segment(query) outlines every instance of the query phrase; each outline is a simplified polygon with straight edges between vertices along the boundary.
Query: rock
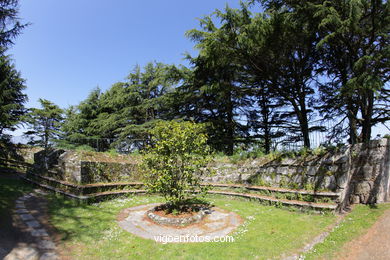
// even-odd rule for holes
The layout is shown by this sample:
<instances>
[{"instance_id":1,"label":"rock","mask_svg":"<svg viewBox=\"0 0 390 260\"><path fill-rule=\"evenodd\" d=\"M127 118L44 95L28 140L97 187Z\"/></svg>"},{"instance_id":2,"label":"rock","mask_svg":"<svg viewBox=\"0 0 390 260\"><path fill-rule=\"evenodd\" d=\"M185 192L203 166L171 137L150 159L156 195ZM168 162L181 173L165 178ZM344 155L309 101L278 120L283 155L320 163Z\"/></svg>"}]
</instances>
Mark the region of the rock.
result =
<instances>
[{"instance_id":1,"label":"rock","mask_svg":"<svg viewBox=\"0 0 390 260\"><path fill-rule=\"evenodd\" d=\"M360 197L358 196L352 196L351 199L351 203L354 204L359 204L360 202Z\"/></svg>"},{"instance_id":2,"label":"rock","mask_svg":"<svg viewBox=\"0 0 390 260\"><path fill-rule=\"evenodd\" d=\"M364 194L369 194L371 190L372 182L366 181L362 182L361 182L356 185L355 190L355 194L363 195Z\"/></svg>"},{"instance_id":3,"label":"rock","mask_svg":"<svg viewBox=\"0 0 390 260\"><path fill-rule=\"evenodd\" d=\"M290 171L289 167L285 166L286 167L278 167L277 170L278 173L283 175L287 175L291 172Z\"/></svg>"},{"instance_id":4,"label":"rock","mask_svg":"<svg viewBox=\"0 0 390 260\"><path fill-rule=\"evenodd\" d=\"M346 155L344 155L340 157L335 160L335 163L340 164L347 163L349 159L350 158Z\"/></svg>"},{"instance_id":5,"label":"rock","mask_svg":"<svg viewBox=\"0 0 390 260\"><path fill-rule=\"evenodd\" d=\"M291 158L287 158L283 159L281 163L284 165L292 165L296 164L296 160Z\"/></svg>"},{"instance_id":6,"label":"rock","mask_svg":"<svg viewBox=\"0 0 390 260\"><path fill-rule=\"evenodd\" d=\"M14 211L18 214L20 214L28 213L30 212L26 209L18 209Z\"/></svg>"},{"instance_id":7,"label":"rock","mask_svg":"<svg viewBox=\"0 0 390 260\"><path fill-rule=\"evenodd\" d=\"M22 214L20 215L19 215L22 220L25 221L32 220L35 218L30 214Z\"/></svg>"},{"instance_id":8,"label":"rock","mask_svg":"<svg viewBox=\"0 0 390 260\"><path fill-rule=\"evenodd\" d=\"M326 180L325 189L331 190L332 191L336 190L337 186L336 181L336 179L334 175L330 176L328 176L324 179Z\"/></svg>"},{"instance_id":9,"label":"rock","mask_svg":"<svg viewBox=\"0 0 390 260\"><path fill-rule=\"evenodd\" d=\"M319 167L317 166L309 166L307 170L307 173L306 174L310 176L315 176L317 172Z\"/></svg>"},{"instance_id":10,"label":"rock","mask_svg":"<svg viewBox=\"0 0 390 260\"><path fill-rule=\"evenodd\" d=\"M364 180L370 180L375 176L375 172L374 169L376 168L370 165L366 165L364 166L360 169L360 173L363 177L364 175Z\"/></svg>"},{"instance_id":11,"label":"rock","mask_svg":"<svg viewBox=\"0 0 390 260\"><path fill-rule=\"evenodd\" d=\"M38 260L39 258L39 253L36 249L29 247L16 247L18 248L14 248L4 259L5 260Z\"/></svg>"},{"instance_id":12,"label":"rock","mask_svg":"<svg viewBox=\"0 0 390 260\"><path fill-rule=\"evenodd\" d=\"M242 174L241 177L241 181L245 181L244 182L249 180L252 175L250 174Z\"/></svg>"},{"instance_id":13,"label":"rock","mask_svg":"<svg viewBox=\"0 0 390 260\"><path fill-rule=\"evenodd\" d=\"M389 139L385 138L378 140L372 140L369 145L369 148L374 148L386 146L389 144Z\"/></svg>"},{"instance_id":14,"label":"rock","mask_svg":"<svg viewBox=\"0 0 390 260\"><path fill-rule=\"evenodd\" d=\"M48 240L41 240L38 244L38 248L46 250L53 250L55 249L55 245L52 241Z\"/></svg>"},{"instance_id":15,"label":"rock","mask_svg":"<svg viewBox=\"0 0 390 260\"><path fill-rule=\"evenodd\" d=\"M56 253L52 252L47 252L43 254L39 259L40 260L58 260L59 258Z\"/></svg>"},{"instance_id":16,"label":"rock","mask_svg":"<svg viewBox=\"0 0 390 260\"><path fill-rule=\"evenodd\" d=\"M39 222L35 220L30 220L32 221L27 221L26 223L28 227L33 228L33 229L36 228L40 227L40 223Z\"/></svg>"},{"instance_id":17,"label":"rock","mask_svg":"<svg viewBox=\"0 0 390 260\"><path fill-rule=\"evenodd\" d=\"M42 237L49 236L46 230L44 229L35 229L37 230L32 230L31 233L32 236L37 237Z\"/></svg>"},{"instance_id":18,"label":"rock","mask_svg":"<svg viewBox=\"0 0 390 260\"><path fill-rule=\"evenodd\" d=\"M348 183L348 178L349 178L348 174L340 174L342 175L338 176L336 182L338 187L343 188L343 189L346 188L346 187Z\"/></svg>"}]
</instances>

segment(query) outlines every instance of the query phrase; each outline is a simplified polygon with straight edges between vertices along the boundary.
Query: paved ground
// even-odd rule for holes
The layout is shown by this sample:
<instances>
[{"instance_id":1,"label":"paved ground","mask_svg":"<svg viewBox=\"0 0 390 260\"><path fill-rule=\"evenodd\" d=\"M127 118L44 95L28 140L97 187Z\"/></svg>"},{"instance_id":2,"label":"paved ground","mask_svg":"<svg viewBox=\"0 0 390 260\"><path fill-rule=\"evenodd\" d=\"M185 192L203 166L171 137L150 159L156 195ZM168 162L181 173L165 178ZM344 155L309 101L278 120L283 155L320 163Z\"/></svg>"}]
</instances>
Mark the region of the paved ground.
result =
<instances>
[{"instance_id":1,"label":"paved ground","mask_svg":"<svg viewBox=\"0 0 390 260\"><path fill-rule=\"evenodd\" d=\"M181 241L184 242L196 242L189 239L195 239L195 236L206 238L212 239L215 237L222 237L227 235L237 228L242 222L241 218L236 213L223 210L215 207L211 208L210 213L206 215L200 223L178 228L159 225L152 222L146 217L146 212L159 204L153 204L143 205L125 209L118 215L118 223L122 228L131 233L146 239L155 239L155 235L160 237L169 236L173 237L177 236L188 236L187 241Z\"/></svg>"},{"instance_id":2,"label":"paved ground","mask_svg":"<svg viewBox=\"0 0 390 260\"><path fill-rule=\"evenodd\" d=\"M343 247L342 252L343 252L338 259L347 260L386 260L390 259L390 210L387 210L373 226L368 230L366 234L348 243Z\"/></svg>"},{"instance_id":3,"label":"paved ground","mask_svg":"<svg viewBox=\"0 0 390 260\"><path fill-rule=\"evenodd\" d=\"M4 221L1 226L0 234L0 259L9 260L17 260L21 259L26 260L50 260L59 259L54 241L52 239L55 235L48 222L47 207L47 202L42 195L43 192L39 190L35 190L34 192L21 196L15 201L15 205L10 214L3 219ZM18 178L15 174L14 176L5 176L8 177ZM4 175L0 177L4 178Z\"/></svg>"}]
</instances>

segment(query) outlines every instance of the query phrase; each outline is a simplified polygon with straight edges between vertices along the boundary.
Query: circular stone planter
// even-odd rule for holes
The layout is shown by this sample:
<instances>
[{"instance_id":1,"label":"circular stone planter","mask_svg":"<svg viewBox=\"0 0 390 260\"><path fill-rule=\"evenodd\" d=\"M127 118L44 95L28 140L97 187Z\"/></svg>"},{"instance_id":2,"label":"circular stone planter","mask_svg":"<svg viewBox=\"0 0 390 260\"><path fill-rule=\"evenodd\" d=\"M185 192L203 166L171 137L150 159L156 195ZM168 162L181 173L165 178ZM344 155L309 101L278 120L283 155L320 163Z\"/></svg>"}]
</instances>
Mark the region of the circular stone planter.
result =
<instances>
[{"instance_id":1,"label":"circular stone planter","mask_svg":"<svg viewBox=\"0 0 390 260\"><path fill-rule=\"evenodd\" d=\"M187 226L191 224L199 223L205 216L207 214L208 210L209 209L201 207L197 208L199 209L197 213L191 216L185 217L166 217L156 214L156 210L161 205L154 207L146 212L147 217L152 221L157 224L161 225L174 226Z\"/></svg>"},{"instance_id":2,"label":"circular stone planter","mask_svg":"<svg viewBox=\"0 0 390 260\"><path fill-rule=\"evenodd\" d=\"M211 239L219 237L226 236L235 230L243 221L239 215L234 212L232 212L215 207L210 208L202 221L195 225L189 225L178 228L177 226L160 225L149 219L146 213L161 204L157 203L152 204L142 205L124 209L117 216L118 225L126 231L141 238L150 239L156 242L156 236L189 236L193 237L200 236L207 236ZM195 241L189 240L187 241L179 241L178 243L189 243ZM167 242L170 243L175 243L177 242Z\"/></svg>"}]
</instances>

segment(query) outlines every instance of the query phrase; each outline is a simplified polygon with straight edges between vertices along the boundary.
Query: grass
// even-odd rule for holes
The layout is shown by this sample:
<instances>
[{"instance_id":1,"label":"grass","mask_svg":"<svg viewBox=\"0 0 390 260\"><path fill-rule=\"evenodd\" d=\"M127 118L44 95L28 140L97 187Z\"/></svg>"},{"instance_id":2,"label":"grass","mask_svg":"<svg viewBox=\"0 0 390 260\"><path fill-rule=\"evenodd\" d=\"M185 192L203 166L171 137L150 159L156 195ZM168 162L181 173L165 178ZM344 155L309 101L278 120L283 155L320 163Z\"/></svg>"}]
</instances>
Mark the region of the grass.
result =
<instances>
[{"instance_id":1,"label":"grass","mask_svg":"<svg viewBox=\"0 0 390 260\"><path fill-rule=\"evenodd\" d=\"M18 197L23 195L24 193L29 192L32 190L31 186L24 183L17 179L11 178L7 178L0 176L0 215L2 215L9 211L14 207L15 201Z\"/></svg>"},{"instance_id":2,"label":"grass","mask_svg":"<svg viewBox=\"0 0 390 260\"><path fill-rule=\"evenodd\" d=\"M9 177L9 175L7 174L0 173L0 229L7 223L11 215L11 211L14 207L15 201L18 197L23 195L23 194L31 191L32 187L24 183L17 179Z\"/></svg>"},{"instance_id":3,"label":"grass","mask_svg":"<svg viewBox=\"0 0 390 260\"><path fill-rule=\"evenodd\" d=\"M341 252L342 247L348 242L364 234L378 219L384 212L386 210L390 209L390 204L380 204L375 207L371 207L366 205L356 205L352 212L348 214L339 226L326 238L324 242L315 246L312 251L311 251L305 255L305 259L333 259L337 254Z\"/></svg>"},{"instance_id":4,"label":"grass","mask_svg":"<svg viewBox=\"0 0 390 260\"><path fill-rule=\"evenodd\" d=\"M122 230L116 223L116 216L124 208L148 203L161 202L162 198L155 196L149 197L143 196L123 198L90 205L78 205L70 200L49 196L51 221L63 238L61 247L64 253L75 259L224 259L276 259L296 253L305 244L320 233L336 219L334 215L319 215L296 212L269 206L264 206L257 203L240 199L232 199L220 196L213 196L209 198L218 207L237 212L244 219L244 223L233 235L235 239L234 243L165 244L142 239ZM382 204L375 207L357 205L354 209L332 233L326 238L324 242L315 246L313 250L305 255L305 259L332 259L339 254L345 244L365 233L385 211L390 209L390 204ZM7 223L14 205L14 201L20 196L31 191L32 187L14 178L10 178L3 174L0 177L0 229Z\"/></svg>"},{"instance_id":5,"label":"grass","mask_svg":"<svg viewBox=\"0 0 390 260\"><path fill-rule=\"evenodd\" d=\"M255 202L218 196L209 197L211 201L219 207L238 213L245 221L233 235L236 241L232 243L163 244L159 244L151 240L146 240L135 236L121 229L116 222L116 216L122 209L142 204L162 202L162 198L155 196L148 197L144 196L138 196L104 202L91 205L77 205L70 201L52 197L50 211L52 223L63 236L62 247L64 252L74 259L224 259L228 258L235 259L262 259L279 258L283 255L287 256L302 248L308 242L322 231L335 220L335 216L327 215L307 214L285 210L270 206L264 206Z\"/></svg>"}]
</instances>

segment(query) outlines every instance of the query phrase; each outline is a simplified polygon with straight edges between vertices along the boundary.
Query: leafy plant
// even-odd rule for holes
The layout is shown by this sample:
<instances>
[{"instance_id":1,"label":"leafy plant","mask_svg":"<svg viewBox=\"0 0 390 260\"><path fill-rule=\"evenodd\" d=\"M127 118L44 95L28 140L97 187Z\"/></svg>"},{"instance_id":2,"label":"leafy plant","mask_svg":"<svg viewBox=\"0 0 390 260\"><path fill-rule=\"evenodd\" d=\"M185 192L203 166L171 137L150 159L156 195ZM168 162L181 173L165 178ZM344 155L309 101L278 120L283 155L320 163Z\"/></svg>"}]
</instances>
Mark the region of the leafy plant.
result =
<instances>
[{"instance_id":1,"label":"leafy plant","mask_svg":"<svg viewBox=\"0 0 390 260\"><path fill-rule=\"evenodd\" d=\"M208 186L201 186L201 177L210 173L206 166L211 161L211 151L207 143L207 136L204 132L203 126L190 122L161 121L150 131L152 143L146 150L141 167L144 170L146 179L145 181L148 191L160 193L163 195L171 209L179 209L186 204L188 200L195 198L199 191L204 194L207 190Z\"/></svg>"}]
</instances>

